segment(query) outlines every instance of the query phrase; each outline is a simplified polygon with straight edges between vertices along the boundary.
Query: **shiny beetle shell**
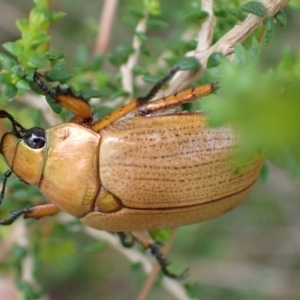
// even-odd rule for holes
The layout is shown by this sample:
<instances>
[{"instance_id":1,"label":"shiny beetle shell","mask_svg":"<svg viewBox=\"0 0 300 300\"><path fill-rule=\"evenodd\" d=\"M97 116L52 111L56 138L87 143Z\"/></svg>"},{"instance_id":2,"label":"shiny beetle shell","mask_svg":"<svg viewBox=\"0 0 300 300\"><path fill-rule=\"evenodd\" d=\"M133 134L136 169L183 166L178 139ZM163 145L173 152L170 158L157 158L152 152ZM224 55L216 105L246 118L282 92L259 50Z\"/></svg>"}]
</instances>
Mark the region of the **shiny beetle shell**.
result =
<instances>
[{"instance_id":1,"label":"shiny beetle shell","mask_svg":"<svg viewBox=\"0 0 300 300\"><path fill-rule=\"evenodd\" d=\"M74 123L65 123L46 129L46 145L40 149L32 149L9 132L1 140L1 151L10 169L23 180L38 187L47 199L91 227L112 232L146 230L196 223L216 217L241 203L246 197L255 183L263 163L263 156L257 153L238 167L235 162L238 140L236 133L230 126L215 129L206 127L206 116L201 113L176 113L153 116L131 118L115 122L97 133Z\"/></svg>"}]
</instances>

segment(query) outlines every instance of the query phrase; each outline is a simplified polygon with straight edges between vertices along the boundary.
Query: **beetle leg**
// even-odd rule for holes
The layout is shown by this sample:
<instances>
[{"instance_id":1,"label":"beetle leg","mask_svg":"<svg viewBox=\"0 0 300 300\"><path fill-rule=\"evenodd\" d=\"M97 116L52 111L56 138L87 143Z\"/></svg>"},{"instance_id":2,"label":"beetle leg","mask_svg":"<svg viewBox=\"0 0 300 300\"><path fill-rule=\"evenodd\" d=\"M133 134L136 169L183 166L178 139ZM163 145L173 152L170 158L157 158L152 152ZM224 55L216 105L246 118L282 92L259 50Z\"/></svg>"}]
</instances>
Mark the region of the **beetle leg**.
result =
<instances>
[{"instance_id":1,"label":"beetle leg","mask_svg":"<svg viewBox=\"0 0 300 300\"><path fill-rule=\"evenodd\" d=\"M0 225L11 225L19 216L24 215L24 218L33 218L37 219L42 217L47 216L53 215L57 213L61 210L59 207L52 203L47 203L49 204L45 204L31 207L17 210L10 213L10 218L5 220L0 220Z\"/></svg>"},{"instance_id":2,"label":"beetle leg","mask_svg":"<svg viewBox=\"0 0 300 300\"><path fill-rule=\"evenodd\" d=\"M58 104L72 112L78 117L82 119L82 122L92 121L92 111L91 107L87 101L83 97L79 96L75 96L71 88L67 88L66 90L62 90L58 85L55 90L56 91L51 90L47 85L42 79L41 75L36 72L34 75L34 81L38 86L44 93L52 98ZM75 123L79 123L77 119Z\"/></svg>"},{"instance_id":3,"label":"beetle leg","mask_svg":"<svg viewBox=\"0 0 300 300\"><path fill-rule=\"evenodd\" d=\"M119 237L122 244L125 248L131 248L134 244L134 239L132 235L125 232L117 232L117 234Z\"/></svg>"},{"instance_id":4,"label":"beetle leg","mask_svg":"<svg viewBox=\"0 0 300 300\"><path fill-rule=\"evenodd\" d=\"M177 107L182 104L191 102L200 97L206 96L216 91L218 84L207 84L190 89L168 96L162 98L146 104L138 108L138 115L146 115L152 113L156 111L168 109L172 108Z\"/></svg>"},{"instance_id":5,"label":"beetle leg","mask_svg":"<svg viewBox=\"0 0 300 300\"><path fill-rule=\"evenodd\" d=\"M187 270L186 270L181 274L178 275L171 272L167 268L170 263L169 263L160 251L160 246L151 236L148 231L133 231L131 232L130 232L134 239L136 239L145 249L149 249L151 253L156 259L161 268L161 269L164 274L165 275L169 277L177 280L181 280L185 278L187 274Z\"/></svg>"},{"instance_id":6,"label":"beetle leg","mask_svg":"<svg viewBox=\"0 0 300 300\"><path fill-rule=\"evenodd\" d=\"M179 67L175 67L177 68L172 69L164 78L157 82L147 95L133 100L119 108L115 110L111 113L91 126L91 130L96 131L94 132L99 132L104 128L108 126L124 116L149 102L162 87L165 83L171 79L178 70L179 72Z\"/></svg>"},{"instance_id":7,"label":"beetle leg","mask_svg":"<svg viewBox=\"0 0 300 300\"><path fill-rule=\"evenodd\" d=\"M183 272L184 273L179 274L175 274L169 271L168 268L167 268L170 263L167 260L162 254L157 243L153 244L152 243L149 247L150 250L152 255L155 256L156 259L161 268L164 275L177 280L181 280L185 279L187 275L188 269Z\"/></svg>"}]
</instances>

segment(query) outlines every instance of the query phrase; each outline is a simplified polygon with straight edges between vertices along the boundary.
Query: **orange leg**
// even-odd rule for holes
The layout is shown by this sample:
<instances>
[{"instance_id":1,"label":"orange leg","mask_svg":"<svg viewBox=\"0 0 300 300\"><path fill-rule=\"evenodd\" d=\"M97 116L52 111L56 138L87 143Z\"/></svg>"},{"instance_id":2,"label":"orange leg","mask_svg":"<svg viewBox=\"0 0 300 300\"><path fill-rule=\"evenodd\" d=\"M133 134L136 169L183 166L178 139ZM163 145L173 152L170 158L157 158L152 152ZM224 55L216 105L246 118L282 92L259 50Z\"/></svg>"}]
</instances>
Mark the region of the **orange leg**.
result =
<instances>
[{"instance_id":1,"label":"orange leg","mask_svg":"<svg viewBox=\"0 0 300 300\"><path fill-rule=\"evenodd\" d=\"M117 109L107 116L96 123L92 125L91 129L96 132L99 132L106 127L129 113L134 111L138 109L138 114L145 115L155 111L176 107L184 103L188 103L194 101L196 98L208 95L212 93L217 89L217 85L213 84L207 84L183 91L179 93L162 98L149 103L145 103L141 102L139 98L131 101L127 104Z\"/></svg>"},{"instance_id":2,"label":"orange leg","mask_svg":"<svg viewBox=\"0 0 300 300\"><path fill-rule=\"evenodd\" d=\"M55 100L55 102L72 112L83 121L87 122L92 120L92 110L88 102L80 96L75 96L73 92L70 88L63 90L58 86L55 91L51 90L47 85L39 74L35 72L34 77L34 81L43 92L50 97ZM74 123L79 123L77 119Z\"/></svg>"},{"instance_id":3,"label":"orange leg","mask_svg":"<svg viewBox=\"0 0 300 300\"><path fill-rule=\"evenodd\" d=\"M49 216L53 215L57 213L61 210L59 207L52 203L48 203L46 204L40 205L22 209L14 211L10 213L10 218L6 220L0 220L0 225L9 225L13 223L19 216L24 215L24 218L35 218L37 219L42 217Z\"/></svg>"}]
</instances>

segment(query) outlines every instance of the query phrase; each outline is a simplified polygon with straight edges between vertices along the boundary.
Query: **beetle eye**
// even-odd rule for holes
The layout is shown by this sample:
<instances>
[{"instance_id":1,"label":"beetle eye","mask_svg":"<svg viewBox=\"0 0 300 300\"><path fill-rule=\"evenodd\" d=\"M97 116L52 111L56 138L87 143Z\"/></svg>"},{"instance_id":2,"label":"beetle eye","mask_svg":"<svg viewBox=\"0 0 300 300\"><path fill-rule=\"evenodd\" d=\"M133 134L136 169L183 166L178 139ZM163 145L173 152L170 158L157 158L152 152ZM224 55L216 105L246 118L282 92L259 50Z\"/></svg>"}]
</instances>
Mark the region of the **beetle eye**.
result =
<instances>
[{"instance_id":1,"label":"beetle eye","mask_svg":"<svg viewBox=\"0 0 300 300\"><path fill-rule=\"evenodd\" d=\"M34 127L29 130L23 140L28 146L34 149L39 149L43 147L45 145L46 141L45 133L44 129L36 127Z\"/></svg>"}]
</instances>

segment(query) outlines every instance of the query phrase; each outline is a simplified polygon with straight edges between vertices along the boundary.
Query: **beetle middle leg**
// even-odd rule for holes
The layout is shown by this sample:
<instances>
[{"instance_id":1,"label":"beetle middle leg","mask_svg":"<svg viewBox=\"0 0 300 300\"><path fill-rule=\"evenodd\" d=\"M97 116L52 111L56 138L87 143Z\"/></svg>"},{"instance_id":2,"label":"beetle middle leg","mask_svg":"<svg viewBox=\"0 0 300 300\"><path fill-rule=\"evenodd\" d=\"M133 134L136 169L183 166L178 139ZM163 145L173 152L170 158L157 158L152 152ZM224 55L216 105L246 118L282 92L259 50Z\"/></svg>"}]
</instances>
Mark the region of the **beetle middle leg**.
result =
<instances>
[{"instance_id":1,"label":"beetle middle leg","mask_svg":"<svg viewBox=\"0 0 300 300\"><path fill-rule=\"evenodd\" d=\"M49 216L53 215L57 213L62 210L59 207L52 203L46 203L48 204L39 205L26 208L17 210L10 213L10 218L5 220L0 220L0 224L3 225L11 225L18 217L22 215L26 218L33 218L37 219L42 217Z\"/></svg>"},{"instance_id":2,"label":"beetle middle leg","mask_svg":"<svg viewBox=\"0 0 300 300\"><path fill-rule=\"evenodd\" d=\"M168 268L169 263L161 252L159 243L154 240L151 236L148 231L132 231L130 233L134 239L138 241L143 247L145 249L149 249L151 253L156 259L161 268L163 274L169 277L177 280L181 280L185 278L187 273L187 270L180 274L175 274L169 271Z\"/></svg>"}]
</instances>

